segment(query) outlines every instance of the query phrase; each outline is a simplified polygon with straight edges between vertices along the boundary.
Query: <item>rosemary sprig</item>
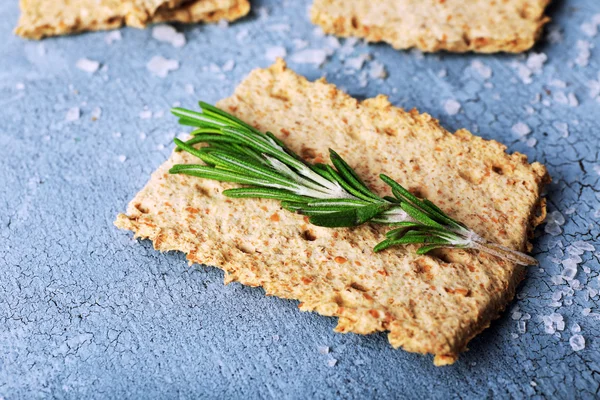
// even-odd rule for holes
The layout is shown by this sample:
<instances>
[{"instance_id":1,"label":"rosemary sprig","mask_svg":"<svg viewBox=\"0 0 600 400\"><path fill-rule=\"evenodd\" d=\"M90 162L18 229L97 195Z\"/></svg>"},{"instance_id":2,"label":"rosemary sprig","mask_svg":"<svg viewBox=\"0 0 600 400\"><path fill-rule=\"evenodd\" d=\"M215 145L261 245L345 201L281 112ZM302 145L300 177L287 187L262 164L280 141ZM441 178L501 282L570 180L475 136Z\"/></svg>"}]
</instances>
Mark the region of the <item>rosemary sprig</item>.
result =
<instances>
[{"instance_id":1,"label":"rosemary sprig","mask_svg":"<svg viewBox=\"0 0 600 400\"><path fill-rule=\"evenodd\" d=\"M220 181L241 184L245 187L224 190L223 194L233 198L261 198L278 200L285 209L308 216L312 224L325 227L353 227L367 222L391 225L395 228L388 232L385 239L374 247L374 251L378 252L396 245L423 244L416 252L422 255L439 248L459 248L483 251L508 261L523 265L536 265L538 260L525 254L500 245L489 242L461 223L451 218L434 204L426 199L419 199L391 178L383 174L379 177L391 188L393 196L381 197L371 191L352 168L334 151L330 149L330 158L333 165L307 163L285 146L283 142L269 132L264 134L237 118L207 103L200 102L201 113L181 108L172 108L172 113L179 118L181 124L194 127L192 138L185 142L175 138L178 151L183 150L202 160L205 164L179 164L172 167L170 173L183 174Z\"/></svg>"}]
</instances>

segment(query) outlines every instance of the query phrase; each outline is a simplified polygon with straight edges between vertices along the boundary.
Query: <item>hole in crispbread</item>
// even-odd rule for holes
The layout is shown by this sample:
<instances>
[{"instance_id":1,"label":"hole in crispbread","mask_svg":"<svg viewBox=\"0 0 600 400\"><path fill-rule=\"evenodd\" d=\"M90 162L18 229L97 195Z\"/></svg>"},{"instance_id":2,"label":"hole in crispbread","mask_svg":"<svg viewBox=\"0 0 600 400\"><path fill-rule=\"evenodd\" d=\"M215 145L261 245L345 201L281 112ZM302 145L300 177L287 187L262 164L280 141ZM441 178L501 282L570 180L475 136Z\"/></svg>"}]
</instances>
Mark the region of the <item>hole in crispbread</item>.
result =
<instances>
[{"instance_id":1,"label":"hole in crispbread","mask_svg":"<svg viewBox=\"0 0 600 400\"><path fill-rule=\"evenodd\" d=\"M497 174L502 175L504 175L504 171L502 167L500 166L492 166L492 171Z\"/></svg>"},{"instance_id":2,"label":"hole in crispbread","mask_svg":"<svg viewBox=\"0 0 600 400\"><path fill-rule=\"evenodd\" d=\"M313 231L309 229L302 232L302 234L301 234L303 239L309 241L315 241L317 238Z\"/></svg>"}]
</instances>

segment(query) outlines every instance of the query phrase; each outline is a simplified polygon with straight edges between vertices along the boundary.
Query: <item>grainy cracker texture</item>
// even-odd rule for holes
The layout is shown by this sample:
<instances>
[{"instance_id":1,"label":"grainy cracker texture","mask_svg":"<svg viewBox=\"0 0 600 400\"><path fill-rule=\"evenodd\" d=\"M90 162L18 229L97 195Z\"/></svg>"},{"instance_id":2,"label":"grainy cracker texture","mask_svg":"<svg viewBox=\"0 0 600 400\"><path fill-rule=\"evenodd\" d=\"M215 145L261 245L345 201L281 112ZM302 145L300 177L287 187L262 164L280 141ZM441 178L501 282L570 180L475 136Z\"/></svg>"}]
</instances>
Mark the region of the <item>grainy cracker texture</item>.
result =
<instances>
[{"instance_id":1,"label":"grainy cracker texture","mask_svg":"<svg viewBox=\"0 0 600 400\"><path fill-rule=\"evenodd\" d=\"M223 19L231 21L246 15L249 11L250 5L248 0L70 0L21 0L20 5L22 14L15 32L21 36L33 39L79 32L112 29L125 25L141 28L145 27L149 24L159 22L180 22L184 23L207 22L213 22Z\"/></svg>"},{"instance_id":2,"label":"grainy cracker texture","mask_svg":"<svg viewBox=\"0 0 600 400\"><path fill-rule=\"evenodd\" d=\"M329 229L309 225L304 217L283 210L275 200L229 199L221 193L232 185L181 175L169 175L168 170L174 163L199 163L192 156L180 151L162 165L130 203L126 214L120 214L115 223L119 228L135 231L135 236L152 240L157 250L186 252L189 262L217 266L225 271L225 282L238 281L249 286L262 286L267 294L300 301L299 309L339 318L336 331L364 334L388 330L391 345L413 352L435 354L435 365L452 364L475 335L487 327L513 297L517 285L524 277L525 269L480 252L459 250L440 250L429 256L417 256L415 246L398 247L376 254L372 250L390 227L368 225L352 228ZM433 201L452 217L465 223L486 238L518 250L528 250L528 233L542 220L545 208L539 194L548 177L545 167L538 163L528 164L526 156L516 153L509 156L501 143L481 139L462 129L453 134L445 130L429 115L393 107L383 95L360 102L322 80L312 83L288 69L279 59L272 67L253 71L240 85L232 96L219 102L218 106L264 131L271 131L309 162L328 162L328 147L337 150L373 190L382 195L391 194L377 176L381 173L387 174L412 191Z\"/></svg>"},{"instance_id":3,"label":"grainy cracker texture","mask_svg":"<svg viewBox=\"0 0 600 400\"><path fill-rule=\"evenodd\" d=\"M427 52L433 52L443 50L458 52L472 51L484 53L501 52L522 52L532 47L542 31L542 27L550 19L544 15L544 11L550 0L357 0L314 0L311 12L311 18L314 23L321 26L326 33L347 37L352 36L364 38L372 42L387 42L397 49L406 49L414 47Z\"/></svg>"}]
</instances>

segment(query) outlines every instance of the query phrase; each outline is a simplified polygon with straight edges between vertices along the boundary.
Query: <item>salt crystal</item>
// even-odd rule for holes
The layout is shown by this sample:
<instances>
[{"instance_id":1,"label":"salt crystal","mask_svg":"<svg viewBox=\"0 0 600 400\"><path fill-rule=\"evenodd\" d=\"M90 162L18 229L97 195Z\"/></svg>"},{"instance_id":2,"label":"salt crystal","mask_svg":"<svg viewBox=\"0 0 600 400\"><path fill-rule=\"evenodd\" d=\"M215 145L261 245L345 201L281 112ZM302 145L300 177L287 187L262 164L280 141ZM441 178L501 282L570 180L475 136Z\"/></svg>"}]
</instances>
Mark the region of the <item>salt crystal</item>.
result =
<instances>
[{"instance_id":1,"label":"salt crystal","mask_svg":"<svg viewBox=\"0 0 600 400\"><path fill-rule=\"evenodd\" d=\"M218 27L222 29L225 29L229 27L229 22L225 19L220 19L217 24Z\"/></svg>"},{"instance_id":2,"label":"salt crystal","mask_svg":"<svg viewBox=\"0 0 600 400\"><path fill-rule=\"evenodd\" d=\"M515 333L511 333L511 337L514 339L516 339L520 336L519 335Z\"/></svg>"},{"instance_id":3,"label":"salt crystal","mask_svg":"<svg viewBox=\"0 0 600 400\"><path fill-rule=\"evenodd\" d=\"M568 104L569 102L568 98L567 97L564 92L560 91L556 91L553 93L553 97L554 101L560 104Z\"/></svg>"},{"instance_id":4,"label":"salt crystal","mask_svg":"<svg viewBox=\"0 0 600 400\"><path fill-rule=\"evenodd\" d=\"M280 338L279 335L273 335L272 337L273 341L279 341Z\"/></svg>"},{"instance_id":5,"label":"salt crystal","mask_svg":"<svg viewBox=\"0 0 600 400\"><path fill-rule=\"evenodd\" d=\"M118 160L122 163L126 161L127 157L124 155L119 155L118 158Z\"/></svg>"},{"instance_id":6,"label":"salt crystal","mask_svg":"<svg viewBox=\"0 0 600 400\"><path fill-rule=\"evenodd\" d=\"M578 323L574 323L571 328L571 332L572 332L576 333L581 332L581 328L579 324Z\"/></svg>"},{"instance_id":7,"label":"salt crystal","mask_svg":"<svg viewBox=\"0 0 600 400\"><path fill-rule=\"evenodd\" d=\"M575 214L576 208L574 207L569 207L568 209L564 211L564 214L569 215L573 214L574 212Z\"/></svg>"},{"instance_id":8,"label":"salt crystal","mask_svg":"<svg viewBox=\"0 0 600 400\"><path fill-rule=\"evenodd\" d=\"M157 150L161 151L162 150L165 148L164 144L159 144L156 146Z\"/></svg>"},{"instance_id":9,"label":"salt crystal","mask_svg":"<svg viewBox=\"0 0 600 400\"><path fill-rule=\"evenodd\" d=\"M278 58L282 58L286 57L287 53L285 47L279 46L273 46L267 48L265 54L265 58L270 61L274 61Z\"/></svg>"},{"instance_id":10,"label":"salt crystal","mask_svg":"<svg viewBox=\"0 0 600 400\"><path fill-rule=\"evenodd\" d=\"M294 48L298 50L308 47L309 43L308 41L300 39L294 39L293 42Z\"/></svg>"},{"instance_id":11,"label":"salt crystal","mask_svg":"<svg viewBox=\"0 0 600 400\"><path fill-rule=\"evenodd\" d=\"M575 107L579 106L579 101L575 95L574 93L569 93L568 96L568 100L569 104L571 107Z\"/></svg>"},{"instance_id":12,"label":"salt crystal","mask_svg":"<svg viewBox=\"0 0 600 400\"><path fill-rule=\"evenodd\" d=\"M222 69L223 71L227 72L233 70L233 69L235 66L235 61L230 59L223 64Z\"/></svg>"},{"instance_id":13,"label":"salt crystal","mask_svg":"<svg viewBox=\"0 0 600 400\"><path fill-rule=\"evenodd\" d=\"M114 132L113 135L114 138L120 138L122 136L121 132Z\"/></svg>"},{"instance_id":14,"label":"salt crystal","mask_svg":"<svg viewBox=\"0 0 600 400\"><path fill-rule=\"evenodd\" d=\"M484 82L484 85L483 83L484 88L489 89L490 89L494 88L494 84L490 82Z\"/></svg>"},{"instance_id":15,"label":"salt crystal","mask_svg":"<svg viewBox=\"0 0 600 400\"><path fill-rule=\"evenodd\" d=\"M492 75L492 69L484 64L480 61L479 60L475 60L471 62L471 68L478 73L481 77L485 79L489 79Z\"/></svg>"},{"instance_id":16,"label":"salt crystal","mask_svg":"<svg viewBox=\"0 0 600 400\"><path fill-rule=\"evenodd\" d=\"M153 116L154 116L155 119L159 119L163 117L164 115L164 110L160 110L156 112L155 112Z\"/></svg>"},{"instance_id":17,"label":"salt crystal","mask_svg":"<svg viewBox=\"0 0 600 400\"><path fill-rule=\"evenodd\" d=\"M437 76L441 78L443 78L447 76L447 70L445 69L440 69L442 70L438 71Z\"/></svg>"},{"instance_id":18,"label":"salt crystal","mask_svg":"<svg viewBox=\"0 0 600 400\"><path fill-rule=\"evenodd\" d=\"M321 354L328 354L330 352L330 348L326 346L318 346L318 352Z\"/></svg>"},{"instance_id":19,"label":"salt crystal","mask_svg":"<svg viewBox=\"0 0 600 400\"><path fill-rule=\"evenodd\" d=\"M569 340L571 347L574 351L580 351L584 349L585 347L585 341L584 337L578 334L572 336Z\"/></svg>"},{"instance_id":20,"label":"salt crystal","mask_svg":"<svg viewBox=\"0 0 600 400\"><path fill-rule=\"evenodd\" d=\"M142 119L148 119L152 118L152 111L148 110L144 110L139 113L139 118Z\"/></svg>"},{"instance_id":21,"label":"salt crystal","mask_svg":"<svg viewBox=\"0 0 600 400\"><path fill-rule=\"evenodd\" d=\"M531 52L528 57L526 63L527 67L530 69L535 73L539 73L542 71L543 65L547 60L547 56L543 53L539 53Z\"/></svg>"},{"instance_id":22,"label":"salt crystal","mask_svg":"<svg viewBox=\"0 0 600 400\"><path fill-rule=\"evenodd\" d=\"M556 291L558 292L554 292L552 296L552 300L557 301L561 300L563 293L560 291Z\"/></svg>"},{"instance_id":23,"label":"salt crystal","mask_svg":"<svg viewBox=\"0 0 600 400\"><path fill-rule=\"evenodd\" d=\"M17 82L15 86L16 90L23 90L25 89L25 85L21 82Z\"/></svg>"},{"instance_id":24,"label":"salt crystal","mask_svg":"<svg viewBox=\"0 0 600 400\"><path fill-rule=\"evenodd\" d=\"M453 99L449 99L444 102L444 109L447 114L451 116L456 115L459 111L461 108L461 104L457 101Z\"/></svg>"},{"instance_id":25,"label":"salt crystal","mask_svg":"<svg viewBox=\"0 0 600 400\"><path fill-rule=\"evenodd\" d=\"M365 62L366 61L370 59L372 57L367 53L365 53L358 56L351 58L346 59L344 63L344 65L350 68L357 70L361 70Z\"/></svg>"},{"instance_id":26,"label":"salt crystal","mask_svg":"<svg viewBox=\"0 0 600 400\"><path fill-rule=\"evenodd\" d=\"M518 329L519 333L526 333L526 321L519 321L518 324Z\"/></svg>"},{"instance_id":27,"label":"salt crystal","mask_svg":"<svg viewBox=\"0 0 600 400\"><path fill-rule=\"evenodd\" d=\"M154 75L161 78L165 78L169 73L171 71L177 70L179 67L179 62L176 60L167 59L161 56L154 56L146 65L147 69Z\"/></svg>"},{"instance_id":28,"label":"salt crystal","mask_svg":"<svg viewBox=\"0 0 600 400\"><path fill-rule=\"evenodd\" d=\"M531 319L531 315L528 313L524 313L521 319L522 320L524 321L529 320Z\"/></svg>"},{"instance_id":29,"label":"salt crystal","mask_svg":"<svg viewBox=\"0 0 600 400\"><path fill-rule=\"evenodd\" d=\"M97 120L101 117L102 111L100 107L95 107L91 112L91 116L92 120Z\"/></svg>"},{"instance_id":30,"label":"salt crystal","mask_svg":"<svg viewBox=\"0 0 600 400\"><path fill-rule=\"evenodd\" d=\"M332 358L327 361L327 365L330 367L334 367L337 363L338 360Z\"/></svg>"},{"instance_id":31,"label":"salt crystal","mask_svg":"<svg viewBox=\"0 0 600 400\"><path fill-rule=\"evenodd\" d=\"M547 219L549 221L555 222L557 224L561 226L565 224L565 219L561 212L559 211L553 211L548 214Z\"/></svg>"},{"instance_id":32,"label":"salt crystal","mask_svg":"<svg viewBox=\"0 0 600 400\"><path fill-rule=\"evenodd\" d=\"M185 92L191 95L194 94L195 90L194 86L191 84L186 84L184 88Z\"/></svg>"},{"instance_id":33,"label":"salt crystal","mask_svg":"<svg viewBox=\"0 0 600 400\"><path fill-rule=\"evenodd\" d=\"M546 233L551 234L549 235L557 236L561 234L562 232L562 230L559 225L553 222L550 222L546 224L544 229Z\"/></svg>"},{"instance_id":34,"label":"salt crystal","mask_svg":"<svg viewBox=\"0 0 600 400\"><path fill-rule=\"evenodd\" d=\"M526 66L517 62L515 62L511 65L516 69L517 74L523 83L528 84L532 83L532 70Z\"/></svg>"},{"instance_id":35,"label":"salt crystal","mask_svg":"<svg viewBox=\"0 0 600 400\"><path fill-rule=\"evenodd\" d=\"M565 322L561 320L556 323L556 329L559 331L563 331L565 328Z\"/></svg>"},{"instance_id":36,"label":"salt crystal","mask_svg":"<svg viewBox=\"0 0 600 400\"><path fill-rule=\"evenodd\" d=\"M530 384L532 387L536 387L537 385L538 384L534 381L531 381Z\"/></svg>"},{"instance_id":37,"label":"salt crystal","mask_svg":"<svg viewBox=\"0 0 600 400\"><path fill-rule=\"evenodd\" d=\"M561 80L555 79L551 81L550 84L552 86L560 88L566 88L567 86L566 82L565 82Z\"/></svg>"},{"instance_id":38,"label":"salt crystal","mask_svg":"<svg viewBox=\"0 0 600 400\"><path fill-rule=\"evenodd\" d=\"M290 31L290 25L288 24L274 24L267 27L267 31L274 32L286 32Z\"/></svg>"},{"instance_id":39,"label":"salt crystal","mask_svg":"<svg viewBox=\"0 0 600 400\"><path fill-rule=\"evenodd\" d=\"M558 313L553 313L549 315L551 322L557 323L563 321L563 319L564 319L562 315Z\"/></svg>"},{"instance_id":40,"label":"salt crystal","mask_svg":"<svg viewBox=\"0 0 600 400\"><path fill-rule=\"evenodd\" d=\"M144 132L141 132L139 135L140 140L145 140L147 136Z\"/></svg>"},{"instance_id":41,"label":"salt crystal","mask_svg":"<svg viewBox=\"0 0 600 400\"><path fill-rule=\"evenodd\" d=\"M79 107L71 107L67 112L65 117L65 121L70 122L76 121L80 118L81 112Z\"/></svg>"},{"instance_id":42,"label":"salt crystal","mask_svg":"<svg viewBox=\"0 0 600 400\"><path fill-rule=\"evenodd\" d=\"M302 64L313 64L317 66L321 65L325 62L327 58L327 54L325 50L321 49L306 49L295 53L291 57L291 61L295 63Z\"/></svg>"},{"instance_id":43,"label":"salt crystal","mask_svg":"<svg viewBox=\"0 0 600 400\"><path fill-rule=\"evenodd\" d=\"M533 138L529 138L526 142L526 145L531 148L535 147L535 146L537 143L537 139Z\"/></svg>"},{"instance_id":44,"label":"salt crystal","mask_svg":"<svg viewBox=\"0 0 600 400\"><path fill-rule=\"evenodd\" d=\"M527 114L532 115L535 113L535 109L532 107L528 105L527 105L524 107Z\"/></svg>"},{"instance_id":45,"label":"salt crystal","mask_svg":"<svg viewBox=\"0 0 600 400\"><path fill-rule=\"evenodd\" d=\"M385 79L387 76L387 72L384 65L381 63L377 61L373 61L370 65L369 70L369 75L371 79Z\"/></svg>"},{"instance_id":46,"label":"salt crystal","mask_svg":"<svg viewBox=\"0 0 600 400\"><path fill-rule=\"evenodd\" d=\"M514 311L512 314L512 319L514 320L518 320L522 317L522 313L518 311Z\"/></svg>"},{"instance_id":47,"label":"salt crystal","mask_svg":"<svg viewBox=\"0 0 600 400\"><path fill-rule=\"evenodd\" d=\"M597 27L595 24L588 22L581 24L580 28L582 32L588 36L593 37L597 34Z\"/></svg>"},{"instance_id":48,"label":"salt crystal","mask_svg":"<svg viewBox=\"0 0 600 400\"><path fill-rule=\"evenodd\" d=\"M109 32L105 35L105 42L110 45L111 44L117 41L118 41L122 40L122 36L120 31L118 30L114 30Z\"/></svg>"},{"instance_id":49,"label":"salt crystal","mask_svg":"<svg viewBox=\"0 0 600 400\"><path fill-rule=\"evenodd\" d=\"M572 246L583 251L591 251L591 252L595 251L595 247L590 243L585 241L580 241L582 240L574 242L570 245Z\"/></svg>"},{"instance_id":50,"label":"salt crystal","mask_svg":"<svg viewBox=\"0 0 600 400\"><path fill-rule=\"evenodd\" d=\"M91 60L86 58L82 58L77 61L76 66L79 69L83 71L88 73L92 73L96 72L99 68L101 64L97 61Z\"/></svg>"},{"instance_id":51,"label":"salt crystal","mask_svg":"<svg viewBox=\"0 0 600 400\"><path fill-rule=\"evenodd\" d=\"M182 47L186 44L186 40L184 34L178 32L175 28L170 25L164 24L155 25L152 30L152 37L157 40L161 42L165 42L169 43L174 47L178 48Z\"/></svg>"},{"instance_id":52,"label":"salt crystal","mask_svg":"<svg viewBox=\"0 0 600 400\"><path fill-rule=\"evenodd\" d=\"M586 67L589 63L590 55L591 57L591 52L590 48L591 46L590 42L583 40L578 40L576 45L577 51L578 49L578 54L575 60L576 64L582 67Z\"/></svg>"},{"instance_id":53,"label":"salt crystal","mask_svg":"<svg viewBox=\"0 0 600 400\"><path fill-rule=\"evenodd\" d=\"M582 315L584 316L588 316L591 312L591 308L585 308L583 309L582 310Z\"/></svg>"},{"instance_id":54,"label":"salt crystal","mask_svg":"<svg viewBox=\"0 0 600 400\"><path fill-rule=\"evenodd\" d=\"M572 289L576 290L580 290L583 288L580 281L578 279L574 279L570 281L569 284L570 285Z\"/></svg>"},{"instance_id":55,"label":"salt crystal","mask_svg":"<svg viewBox=\"0 0 600 400\"><path fill-rule=\"evenodd\" d=\"M523 137L529 134L531 131L530 127L526 124L522 122L518 122L512 126L512 132L516 134L519 137Z\"/></svg>"},{"instance_id":56,"label":"salt crystal","mask_svg":"<svg viewBox=\"0 0 600 400\"><path fill-rule=\"evenodd\" d=\"M584 265L583 270L586 274L588 274L592 271L591 270L589 267L585 266ZM591 288L590 290L592 290Z\"/></svg>"}]
</instances>

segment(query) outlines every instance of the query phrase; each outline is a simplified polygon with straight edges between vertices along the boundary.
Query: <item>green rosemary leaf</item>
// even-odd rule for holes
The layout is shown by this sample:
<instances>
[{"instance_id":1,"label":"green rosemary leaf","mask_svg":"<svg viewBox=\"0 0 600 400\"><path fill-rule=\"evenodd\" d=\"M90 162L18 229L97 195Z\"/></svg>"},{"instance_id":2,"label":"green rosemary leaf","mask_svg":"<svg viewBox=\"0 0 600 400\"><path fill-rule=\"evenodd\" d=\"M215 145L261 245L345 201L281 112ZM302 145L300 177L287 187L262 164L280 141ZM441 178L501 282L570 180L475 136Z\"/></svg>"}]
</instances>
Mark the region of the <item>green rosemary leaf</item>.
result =
<instances>
[{"instance_id":1,"label":"green rosemary leaf","mask_svg":"<svg viewBox=\"0 0 600 400\"><path fill-rule=\"evenodd\" d=\"M199 101L199 105L203 111L209 111L215 114L219 115L223 117L229 121L234 123L247 129L252 131L259 132L255 128L234 116L230 114L225 112L220 109L202 101Z\"/></svg>"},{"instance_id":2,"label":"green rosemary leaf","mask_svg":"<svg viewBox=\"0 0 600 400\"><path fill-rule=\"evenodd\" d=\"M375 200L380 200L380 197L371 192L364 183L355 171L333 150L329 149L330 154L330 158L335 167L340 175L355 189L361 193L368 198L371 198Z\"/></svg>"},{"instance_id":3,"label":"green rosemary leaf","mask_svg":"<svg viewBox=\"0 0 600 400\"><path fill-rule=\"evenodd\" d=\"M344 189L356 197L368 201L373 199L372 197L362 194L362 192L356 189L343 178L332 166L326 165L327 173L331 180L335 181L341 185ZM380 200L380 198L376 197L377 200Z\"/></svg>"},{"instance_id":4,"label":"green rosemary leaf","mask_svg":"<svg viewBox=\"0 0 600 400\"><path fill-rule=\"evenodd\" d=\"M425 245L419 248L416 252L416 253L420 255L424 255L428 253L433 250L443 248L448 247L447 245L439 244L428 244L430 245Z\"/></svg>"},{"instance_id":5,"label":"green rosemary leaf","mask_svg":"<svg viewBox=\"0 0 600 400\"><path fill-rule=\"evenodd\" d=\"M416 207L409 203L403 203L399 206L413 218L421 223L425 225L434 227L443 228L443 226L429 217L428 215Z\"/></svg>"},{"instance_id":6,"label":"green rosemary leaf","mask_svg":"<svg viewBox=\"0 0 600 400\"><path fill-rule=\"evenodd\" d=\"M235 188L224 190L222 193L227 196L233 198L258 198L271 199L289 202L305 203L313 199L309 197L297 195L287 190L267 188Z\"/></svg>"},{"instance_id":7,"label":"green rosemary leaf","mask_svg":"<svg viewBox=\"0 0 600 400\"><path fill-rule=\"evenodd\" d=\"M333 213L329 213L321 215L317 215L311 216L309 220L312 224L323 227L352 227L357 225L358 218L355 210L349 210Z\"/></svg>"}]
</instances>

